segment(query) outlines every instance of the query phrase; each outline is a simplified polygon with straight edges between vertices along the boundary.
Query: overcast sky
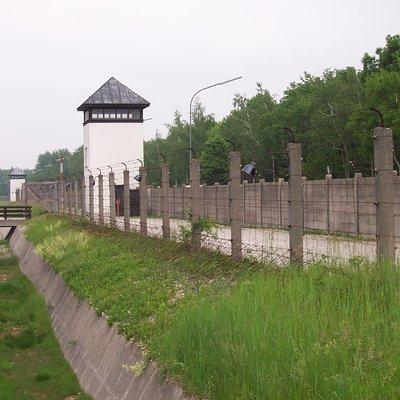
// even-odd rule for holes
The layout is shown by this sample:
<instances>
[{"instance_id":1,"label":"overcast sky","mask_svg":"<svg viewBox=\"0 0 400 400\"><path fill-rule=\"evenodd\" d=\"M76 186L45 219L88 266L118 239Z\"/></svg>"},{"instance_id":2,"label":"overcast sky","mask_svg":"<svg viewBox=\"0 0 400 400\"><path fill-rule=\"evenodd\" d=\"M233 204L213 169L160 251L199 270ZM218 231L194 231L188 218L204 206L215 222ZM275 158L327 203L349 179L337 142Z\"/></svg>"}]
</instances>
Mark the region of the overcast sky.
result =
<instances>
[{"instance_id":1,"label":"overcast sky","mask_svg":"<svg viewBox=\"0 0 400 400\"><path fill-rule=\"evenodd\" d=\"M153 137L157 129L165 135L165 124L172 120L174 111L178 109L187 119L190 96L200 87L240 75L245 77L229 85L215 88L201 94L200 100L219 120L231 111L233 94L239 92L250 96L254 94L257 81L278 97L291 81L297 80L304 71L319 75L327 68L341 68L349 65L360 67L360 60L364 52L374 52L376 47L383 45L387 34L396 34L399 28L400 0L305 0L301 1L275 0L175 0L151 1L123 0L108 1L100 0L0 0L0 60L1 82L0 111L0 168L8 168L12 165L27 168L33 167L38 153L59 148L75 149L83 142L82 115L75 109L112 75L152 103L145 113L145 118L155 118L145 123L145 138Z\"/></svg>"}]
</instances>

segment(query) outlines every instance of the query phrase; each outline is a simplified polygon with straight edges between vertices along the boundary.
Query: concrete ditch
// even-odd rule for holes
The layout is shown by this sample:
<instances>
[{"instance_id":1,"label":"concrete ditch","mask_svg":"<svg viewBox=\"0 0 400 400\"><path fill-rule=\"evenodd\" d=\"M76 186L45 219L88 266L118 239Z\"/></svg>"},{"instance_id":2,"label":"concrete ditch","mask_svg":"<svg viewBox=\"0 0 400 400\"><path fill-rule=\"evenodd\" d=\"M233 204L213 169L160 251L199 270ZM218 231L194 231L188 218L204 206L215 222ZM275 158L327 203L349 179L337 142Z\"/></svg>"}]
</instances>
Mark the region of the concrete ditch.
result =
<instances>
[{"instance_id":1,"label":"concrete ditch","mask_svg":"<svg viewBox=\"0 0 400 400\"><path fill-rule=\"evenodd\" d=\"M77 376L82 388L96 400L190 400L184 394L182 389L178 384L163 378L155 363L151 362L147 364L139 347L133 341L127 341L123 335L119 334L116 327L109 325L106 318L97 314L87 301L80 299L68 288L61 275L55 272L52 267L35 252L32 244L26 240L21 229L17 228L11 238L10 243L11 248L20 261L20 269L43 295L47 305L55 334L60 344L64 356Z\"/></svg>"}]
</instances>

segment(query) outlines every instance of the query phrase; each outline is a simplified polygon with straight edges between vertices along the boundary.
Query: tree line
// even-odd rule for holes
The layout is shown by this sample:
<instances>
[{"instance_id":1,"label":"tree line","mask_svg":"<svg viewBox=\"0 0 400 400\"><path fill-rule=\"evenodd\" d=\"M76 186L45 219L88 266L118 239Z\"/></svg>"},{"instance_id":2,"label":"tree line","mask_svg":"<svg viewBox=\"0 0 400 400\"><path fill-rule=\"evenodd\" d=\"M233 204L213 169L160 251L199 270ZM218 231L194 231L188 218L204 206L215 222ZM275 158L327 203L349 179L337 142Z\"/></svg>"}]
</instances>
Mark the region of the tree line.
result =
<instances>
[{"instance_id":1,"label":"tree line","mask_svg":"<svg viewBox=\"0 0 400 400\"><path fill-rule=\"evenodd\" d=\"M257 172L256 178L271 181L279 177L287 177L287 157L284 151L290 138L282 127L290 127L303 148L304 174L308 179L322 179L328 170L336 177L351 177L356 171L370 176L373 172L373 143L371 129L378 125L378 117L368 109L377 108L383 113L386 126L393 128L396 160L400 159L400 35L388 36L384 47L376 49L375 55L365 54L362 59L362 69L350 68L327 70L319 77L305 72L299 81L291 83L278 101L258 82L255 96L248 98L240 94L234 95L232 112L220 121L216 121L214 115L206 112L205 107L197 101L192 112L192 148L201 159L202 181L208 184L228 182L228 153L233 144L241 152L243 165L255 160ZM148 169L148 183L160 185L160 153L164 154L170 166L170 184L189 184L189 124L177 110L172 122L166 125L167 135L163 137L157 133L155 138L144 143L145 164ZM28 172L27 178L34 181L53 180L59 177L59 157L65 156L64 171L66 178L75 179L83 174L83 146L71 152L64 148L40 154L34 169ZM0 185L0 192L7 190L4 185Z\"/></svg>"},{"instance_id":2,"label":"tree line","mask_svg":"<svg viewBox=\"0 0 400 400\"><path fill-rule=\"evenodd\" d=\"M309 179L322 179L328 169L336 177L351 177L356 171L367 175L373 174L373 143L371 129L379 124L377 115L368 110L372 107L379 109L384 115L386 126L393 128L397 159L399 159L400 119L399 109L400 99L400 35L388 35L384 48L378 48L374 55L365 54L362 60L362 67L359 71L353 67L325 71L321 77L304 73L299 82L291 83L280 100L276 100L261 84L257 84L257 93L249 99L237 93L233 100L233 108L229 115L219 122L198 102L194 106L192 130L193 147L196 154L202 158L202 180L210 185L215 182L226 183L228 178L228 165L229 139L241 151L243 163L256 161L257 177L271 181L277 177L287 177L287 159L284 150L289 139L282 127L290 127L303 148L304 174ZM171 124L167 125L168 134L165 138L159 136L145 143L145 163L149 169L149 182L155 184L160 182L158 153L163 153L169 162L172 184L187 184L189 180L189 150L188 123L177 110Z\"/></svg>"}]
</instances>

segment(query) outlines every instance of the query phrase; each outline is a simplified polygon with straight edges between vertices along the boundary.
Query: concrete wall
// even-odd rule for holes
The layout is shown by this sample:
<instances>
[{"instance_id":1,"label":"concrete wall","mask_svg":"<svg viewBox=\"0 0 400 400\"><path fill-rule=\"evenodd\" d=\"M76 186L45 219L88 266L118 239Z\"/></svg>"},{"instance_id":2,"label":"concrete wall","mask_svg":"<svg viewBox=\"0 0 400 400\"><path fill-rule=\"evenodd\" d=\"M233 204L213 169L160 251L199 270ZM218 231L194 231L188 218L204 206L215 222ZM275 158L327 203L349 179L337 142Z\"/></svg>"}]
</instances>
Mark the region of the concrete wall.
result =
<instances>
[{"instance_id":1,"label":"concrete wall","mask_svg":"<svg viewBox=\"0 0 400 400\"><path fill-rule=\"evenodd\" d=\"M21 231L17 229L11 239L11 247L20 260L20 267L23 273L32 281L35 286L44 296L50 315L54 331L65 357L76 374L83 389L96 400L182 400L186 399L181 388L177 384L161 378L160 372L153 362L148 365L140 376L136 376L124 366L130 366L144 361L141 351L135 343L131 341L127 342L114 326L109 326L105 317L96 315L94 310L87 301L78 299L67 286L62 277L53 270L39 255L35 254L33 246L25 239Z\"/></svg>"},{"instance_id":2,"label":"concrete wall","mask_svg":"<svg viewBox=\"0 0 400 400\"><path fill-rule=\"evenodd\" d=\"M375 235L375 182L374 177L365 177L345 179L333 179L328 176L325 180L303 181L304 228L346 233ZM287 228L289 223L288 218L288 183L281 180L277 182L265 182L249 183L244 181L242 187L242 213L244 226ZM215 184L211 186L203 185L200 190L202 217L225 224L229 223L229 208L228 185ZM190 187L179 187L173 186L170 192L170 212L172 218L188 219L190 215ZM160 188L148 188L148 210L151 215L160 216ZM396 175L395 180L396 206L400 214L400 178Z\"/></svg>"}]
</instances>

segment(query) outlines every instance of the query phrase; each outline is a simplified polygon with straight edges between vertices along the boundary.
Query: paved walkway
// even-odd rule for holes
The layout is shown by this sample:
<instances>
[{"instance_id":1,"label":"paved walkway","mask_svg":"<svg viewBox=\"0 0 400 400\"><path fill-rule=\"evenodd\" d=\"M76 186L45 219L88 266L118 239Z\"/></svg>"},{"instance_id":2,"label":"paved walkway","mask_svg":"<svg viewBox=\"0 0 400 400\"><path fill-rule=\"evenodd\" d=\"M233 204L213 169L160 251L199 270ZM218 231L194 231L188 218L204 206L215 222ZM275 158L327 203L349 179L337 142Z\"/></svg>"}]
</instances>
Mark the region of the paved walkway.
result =
<instances>
[{"instance_id":1,"label":"paved walkway","mask_svg":"<svg viewBox=\"0 0 400 400\"><path fill-rule=\"evenodd\" d=\"M325 258L336 260L349 260L355 257L362 257L370 261L374 261L376 253L376 245L374 240L360 240L340 237L333 235L328 235L306 234L304 237L304 258L306 263L312 261ZM242 233L243 253L248 256L253 256L259 259L275 262L280 265L287 264L289 257L289 236L288 231L275 229L249 228L243 228ZM203 235L203 245L213 249L217 249L227 254L230 254L230 227L219 225L213 231L211 235ZM148 218L148 232L153 235L162 236L162 225L161 218ZM179 236L180 226L189 227L190 223L184 220L171 219L171 235ZM131 218L131 229L139 229L139 218ZM123 217L118 217L118 225L123 228ZM400 256L399 250L397 250L397 257Z\"/></svg>"}]
</instances>

